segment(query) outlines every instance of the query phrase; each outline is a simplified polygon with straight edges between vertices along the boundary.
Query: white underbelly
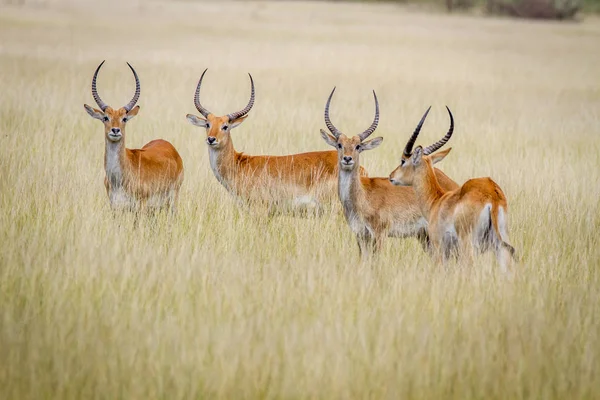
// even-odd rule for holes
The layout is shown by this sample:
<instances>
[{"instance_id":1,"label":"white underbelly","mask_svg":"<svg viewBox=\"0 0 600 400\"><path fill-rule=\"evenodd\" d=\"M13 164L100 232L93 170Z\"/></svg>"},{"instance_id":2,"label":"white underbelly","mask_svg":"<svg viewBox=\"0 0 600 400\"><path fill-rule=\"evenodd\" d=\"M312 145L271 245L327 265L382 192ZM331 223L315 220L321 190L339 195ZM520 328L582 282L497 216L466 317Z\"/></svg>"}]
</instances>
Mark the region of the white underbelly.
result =
<instances>
[{"instance_id":1,"label":"white underbelly","mask_svg":"<svg viewBox=\"0 0 600 400\"><path fill-rule=\"evenodd\" d=\"M308 190L302 187L289 185L270 185L260 186L258 185L251 188L242 195L244 199L251 202L256 201L272 204L280 204L286 207L299 208L314 208L319 207L322 199L321 193L317 190Z\"/></svg>"},{"instance_id":2,"label":"white underbelly","mask_svg":"<svg viewBox=\"0 0 600 400\"><path fill-rule=\"evenodd\" d=\"M150 196L147 200L146 202L146 206L152 208L161 208L167 205L169 202L170 197L171 197L169 193L158 193L160 194L155 194Z\"/></svg>"},{"instance_id":3,"label":"white underbelly","mask_svg":"<svg viewBox=\"0 0 600 400\"><path fill-rule=\"evenodd\" d=\"M347 217L347 221L350 228L353 233L357 235L363 236L369 234L373 237L373 232L372 228L361 219L358 216L352 215Z\"/></svg>"},{"instance_id":4,"label":"white underbelly","mask_svg":"<svg viewBox=\"0 0 600 400\"><path fill-rule=\"evenodd\" d=\"M316 208L320 205L319 204L316 198L312 196L308 195L301 195L293 198L292 203L293 207L302 208Z\"/></svg>"},{"instance_id":5,"label":"white underbelly","mask_svg":"<svg viewBox=\"0 0 600 400\"><path fill-rule=\"evenodd\" d=\"M109 199L111 207L115 209L126 209L133 208L137 207L138 203L137 199L129 194L122 188L118 188L116 189L111 189L109 195Z\"/></svg>"},{"instance_id":6,"label":"white underbelly","mask_svg":"<svg viewBox=\"0 0 600 400\"><path fill-rule=\"evenodd\" d=\"M110 190L109 198L110 204L113 209L136 209L142 205L142 201L136 197L128 193L122 188ZM143 203L144 206L150 208L161 208L171 204L169 203L173 200L174 194L173 190L165 193L160 193L154 194L147 198Z\"/></svg>"},{"instance_id":7,"label":"white underbelly","mask_svg":"<svg viewBox=\"0 0 600 400\"><path fill-rule=\"evenodd\" d=\"M388 236L393 237L398 237L398 238L414 236L419 232L427 228L428 224L425 218L421 217L417 222L413 223L397 223L393 225L388 235Z\"/></svg>"}]
</instances>

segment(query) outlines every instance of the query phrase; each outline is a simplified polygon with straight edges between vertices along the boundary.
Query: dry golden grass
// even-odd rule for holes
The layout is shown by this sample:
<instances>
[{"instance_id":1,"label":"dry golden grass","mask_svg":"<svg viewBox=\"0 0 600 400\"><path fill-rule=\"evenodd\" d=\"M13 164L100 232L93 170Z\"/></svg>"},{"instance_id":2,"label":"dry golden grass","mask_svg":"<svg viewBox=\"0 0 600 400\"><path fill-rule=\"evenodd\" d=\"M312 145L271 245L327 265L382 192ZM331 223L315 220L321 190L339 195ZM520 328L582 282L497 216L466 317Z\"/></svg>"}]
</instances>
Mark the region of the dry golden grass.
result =
<instances>
[{"instance_id":1,"label":"dry golden grass","mask_svg":"<svg viewBox=\"0 0 600 400\"><path fill-rule=\"evenodd\" d=\"M49 1L39 8L0 7L0 397L13 399L68 398L383 398L588 399L600 397L600 238L600 60L598 19L578 24L539 23L418 13L389 5L332 4L291 2L147 2L77 5ZM247 72L254 74L258 100L248 120L233 132L236 148L251 154L281 154L328 148L319 136L325 99L334 85L339 86L331 117L344 132L357 133L370 124L373 110L371 88L377 91L383 111L379 130L385 144L361 157L371 176L386 176L395 167L407 137L429 103L434 106L419 143L428 144L447 131L446 103L458 121L452 151L440 167L456 180L492 175L509 197L511 237L522 258L514 280L503 279L490 255L477 259L477 265L451 265L446 270L433 264L414 240L388 240L379 261L360 266L356 244L336 204L321 218L267 217L240 211L211 173L202 132L185 121L185 113L194 112L192 97L198 76L208 66L202 102L214 112L224 114L245 106L249 94ZM107 103L122 106L133 94L133 79L124 61L135 66L142 82L141 113L128 126L128 147L139 147L158 136L172 142L183 156L186 174L177 217L171 222L163 215L145 219L134 229L131 216L113 220L103 186L103 134L101 124L85 114L83 103L92 104L90 82L95 66L107 58L99 79L99 91Z\"/></svg>"}]
</instances>

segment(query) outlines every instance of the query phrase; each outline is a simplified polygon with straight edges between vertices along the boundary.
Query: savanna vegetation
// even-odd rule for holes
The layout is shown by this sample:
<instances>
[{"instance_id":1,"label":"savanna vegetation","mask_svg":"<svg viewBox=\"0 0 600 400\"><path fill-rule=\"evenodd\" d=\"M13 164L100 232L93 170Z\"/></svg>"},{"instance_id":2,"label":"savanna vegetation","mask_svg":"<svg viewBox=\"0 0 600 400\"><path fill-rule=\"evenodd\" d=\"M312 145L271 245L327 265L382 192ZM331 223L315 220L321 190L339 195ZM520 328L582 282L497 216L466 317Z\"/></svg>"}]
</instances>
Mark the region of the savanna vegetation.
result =
<instances>
[{"instance_id":1,"label":"savanna vegetation","mask_svg":"<svg viewBox=\"0 0 600 400\"><path fill-rule=\"evenodd\" d=\"M0 18L0 397L8 399L153 398L380 398L590 399L600 397L600 236L600 51L600 23L592 16L577 24L531 23L527 21L425 13L388 4L297 2L150 2L88 3L53 1L36 7L2 4ZM319 217L268 216L260 210L242 210L215 179L209 165L204 132L186 122L185 115L194 112L193 91L203 69L210 68L202 90L203 104L221 115L243 108L248 99L248 71L256 79L256 103L247 120L232 133L236 148L251 154L276 154L329 149L320 136L325 101L334 84L338 87L331 115L339 129L353 135L367 128L373 117L372 88L381 102L381 121L375 134L385 142L361 158L371 176L386 176L397 166L404 144L427 106L434 105L417 144L429 145L449 128L444 104L450 106L457 122L450 155L438 166L458 183L475 176L492 176L508 196L511 239L521 258L512 280L499 272L492 254L478 258L474 264L435 265L414 239L386 241L379 259L359 264L358 248L336 201ZM134 85L126 60L135 67L141 79L140 113L128 124L127 145L134 148L160 137L173 143L183 158L185 173L177 215L160 214L135 220L131 214L112 216L103 184L104 133L101 124L87 115L82 104L93 104L89 85L96 65L106 58L97 86L105 102L122 106L132 97Z\"/></svg>"}]
</instances>

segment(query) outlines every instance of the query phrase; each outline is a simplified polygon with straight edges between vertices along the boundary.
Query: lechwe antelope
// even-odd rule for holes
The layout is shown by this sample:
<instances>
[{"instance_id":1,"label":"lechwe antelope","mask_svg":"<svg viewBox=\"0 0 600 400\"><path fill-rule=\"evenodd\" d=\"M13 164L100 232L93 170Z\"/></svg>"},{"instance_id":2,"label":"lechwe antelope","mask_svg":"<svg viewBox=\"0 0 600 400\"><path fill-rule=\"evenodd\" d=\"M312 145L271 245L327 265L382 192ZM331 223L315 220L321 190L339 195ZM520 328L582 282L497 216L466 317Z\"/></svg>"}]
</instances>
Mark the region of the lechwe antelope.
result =
<instances>
[{"instance_id":1,"label":"lechwe antelope","mask_svg":"<svg viewBox=\"0 0 600 400\"><path fill-rule=\"evenodd\" d=\"M404 149L400 165L391 173L389 179L395 185L413 186L421 211L428 221L429 227L429 234L435 257L446 261L450 255L471 254L473 250L482 252L490 249L494 250L502 269L506 272L508 264L516 251L509 243L507 224L507 201L500 187L491 178L477 178L468 180L459 188L450 190L442 185L439 178L434 172L433 165L443 159L450 152L451 148L435 153L453 136L454 122L451 111L446 107L450 117L450 129L442 139L424 149L420 145L411 150L429 110L425 112L417 128Z\"/></svg>"},{"instance_id":2,"label":"lechwe antelope","mask_svg":"<svg viewBox=\"0 0 600 400\"><path fill-rule=\"evenodd\" d=\"M346 219L357 240L361 257L365 259L379 250L385 237L417 237L427 251L428 247L427 224L420 211L413 188L393 186L387 178L379 177L375 178L361 177L358 172L360 163L359 156L363 151L374 149L382 143L383 138L379 137L364 142L376 129L379 119L379 106L376 94L373 90L375 105L375 117L370 127L359 135L349 138L333 125L329 116L330 103L336 88L334 88L327 101L324 114L325 122L331 134L321 130L321 134L326 143L336 148L340 167L338 179L338 192ZM457 184L440 171L436 170L436 175L443 186L448 189L457 188Z\"/></svg>"},{"instance_id":3,"label":"lechwe antelope","mask_svg":"<svg viewBox=\"0 0 600 400\"><path fill-rule=\"evenodd\" d=\"M140 97L140 82L137 74L131 65L127 63L133 73L136 83L135 94L129 103L118 109L114 109L107 105L100 97L97 91L96 82L98 73L104 62L97 67L92 80L92 95L100 109L93 108L86 104L84 106L89 115L99 120L104 124L105 136L105 157L104 161L106 174L104 182L112 209L130 209L137 210L147 208L158 208L167 207L174 211L179 191L183 178L183 165L181 157L173 146L168 142L161 139L153 140L140 149L129 149L125 147L125 127L127 122L138 114L140 107L135 105Z\"/></svg>"},{"instance_id":4,"label":"lechwe antelope","mask_svg":"<svg viewBox=\"0 0 600 400\"><path fill-rule=\"evenodd\" d=\"M200 103L200 90L206 69L202 74L197 85L194 98L194 104L203 117L187 114L187 119L191 124L206 129L206 140L211 168L218 181L234 196L245 203L249 201L258 201L267 204L273 211L291 202L292 209L305 208L319 208L324 201L331 201L335 196L335 186L337 174L337 156L335 151L319 151L281 156L260 155L253 156L237 152L234 147L230 131L240 125L247 117L255 101L255 89L253 80L250 74L251 92L250 99L246 107L240 111L219 117L213 114ZM361 174L366 175L365 171L361 169Z\"/></svg>"}]
</instances>

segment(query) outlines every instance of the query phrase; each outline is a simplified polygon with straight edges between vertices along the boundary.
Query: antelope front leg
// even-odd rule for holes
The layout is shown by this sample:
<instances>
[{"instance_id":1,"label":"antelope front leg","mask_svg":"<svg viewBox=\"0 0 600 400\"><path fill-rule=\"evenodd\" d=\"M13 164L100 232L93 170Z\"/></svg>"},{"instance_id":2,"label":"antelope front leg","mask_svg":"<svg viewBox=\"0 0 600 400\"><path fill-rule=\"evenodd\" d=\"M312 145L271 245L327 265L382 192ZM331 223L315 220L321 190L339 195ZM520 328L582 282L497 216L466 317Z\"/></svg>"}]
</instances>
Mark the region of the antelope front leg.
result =
<instances>
[{"instance_id":1,"label":"antelope front leg","mask_svg":"<svg viewBox=\"0 0 600 400\"><path fill-rule=\"evenodd\" d=\"M372 247L371 245L372 256L375 257L379 255L381 251L385 239L388 235L388 231L382 231L373 238Z\"/></svg>"},{"instance_id":2,"label":"antelope front leg","mask_svg":"<svg viewBox=\"0 0 600 400\"><path fill-rule=\"evenodd\" d=\"M359 250L359 255L362 261L365 262L369 259L370 255L371 255L373 242L372 238L368 235L357 235L356 237Z\"/></svg>"},{"instance_id":3,"label":"antelope front leg","mask_svg":"<svg viewBox=\"0 0 600 400\"><path fill-rule=\"evenodd\" d=\"M423 249L423 251L431 257L433 257L433 247L427 230L423 229L417 233L416 238L421 245Z\"/></svg>"}]
</instances>

